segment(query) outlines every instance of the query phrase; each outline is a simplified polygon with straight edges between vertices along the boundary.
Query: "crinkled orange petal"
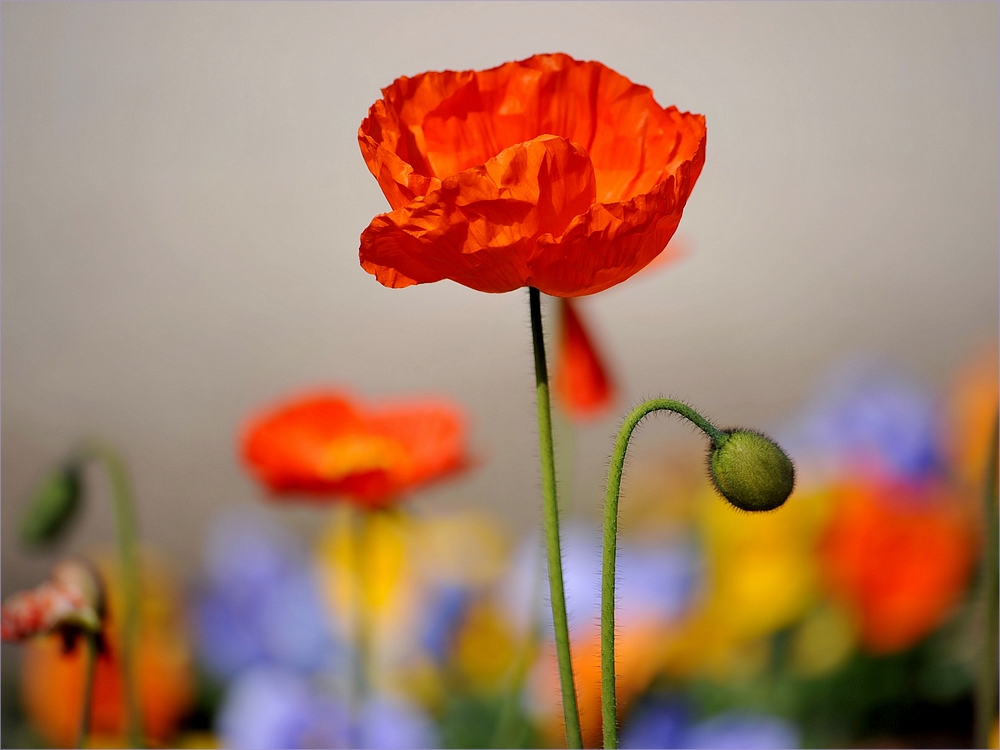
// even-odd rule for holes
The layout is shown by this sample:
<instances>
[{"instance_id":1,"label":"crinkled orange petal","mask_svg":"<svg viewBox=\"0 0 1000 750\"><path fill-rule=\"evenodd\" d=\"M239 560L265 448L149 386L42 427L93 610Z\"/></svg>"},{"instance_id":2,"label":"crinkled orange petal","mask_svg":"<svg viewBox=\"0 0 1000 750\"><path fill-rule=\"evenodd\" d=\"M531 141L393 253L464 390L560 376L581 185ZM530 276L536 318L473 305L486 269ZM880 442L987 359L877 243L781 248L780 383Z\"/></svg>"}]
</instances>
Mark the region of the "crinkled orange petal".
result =
<instances>
[{"instance_id":1,"label":"crinkled orange petal","mask_svg":"<svg viewBox=\"0 0 1000 750\"><path fill-rule=\"evenodd\" d=\"M537 56L484 71L432 72L396 80L370 110L358 133L363 157L395 211L376 218L362 237L361 265L387 286L400 287L448 278L478 290L500 292L529 284L556 296L572 297L590 294L620 283L649 263L668 243L704 162L705 118L658 105L648 88L637 85L598 62L581 62L561 54ZM587 155L593 168L594 192L563 233L539 234L530 226L514 232L512 213L502 212L498 228L490 226L494 217L484 214L477 223L467 216L456 216L455 207L441 193L447 180L474 172L511 148L537 140L541 136L559 136ZM583 201L584 195L572 195L575 185L568 183L552 190L564 194L564 207ZM497 236L508 236L506 244L495 242Z\"/></svg>"},{"instance_id":2,"label":"crinkled orange petal","mask_svg":"<svg viewBox=\"0 0 1000 750\"><path fill-rule=\"evenodd\" d=\"M539 240L558 236L575 217L589 209L595 196L594 170L585 151L561 137L543 136L510 147L480 166L471 168L444 180L440 188L390 213L377 217L362 235L360 255L363 267L388 286L405 286L448 278L480 291L504 292L523 286L528 275L528 262Z\"/></svg>"},{"instance_id":3,"label":"crinkled orange petal","mask_svg":"<svg viewBox=\"0 0 1000 750\"><path fill-rule=\"evenodd\" d=\"M649 264L668 244L680 221L684 205L697 176L692 171L692 165L686 164L649 193L621 203L597 204L579 218L556 241L541 237L529 262L529 273L526 283L554 296L565 297L583 296L600 292L626 280Z\"/></svg>"},{"instance_id":4,"label":"crinkled orange petal","mask_svg":"<svg viewBox=\"0 0 1000 750\"><path fill-rule=\"evenodd\" d=\"M554 385L556 394L562 407L571 418L586 419L597 416L612 404L614 397L614 388L608 370L577 312L573 303L568 299L562 299L561 304L561 323Z\"/></svg>"},{"instance_id":5,"label":"crinkled orange petal","mask_svg":"<svg viewBox=\"0 0 1000 750\"><path fill-rule=\"evenodd\" d=\"M257 418L244 432L242 449L245 462L258 479L277 495L306 495L318 500L333 500L344 496L365 507L380 507L398 499L400 495L416 486L457 471L466 464L464 416L455 406L445 401L432 399L392 403L371 409L340 393L324 393L297 399Z\"/></svg>"},{"instance_id":6,"label":"crinkled orange petal","mask_svg":"<svg viewBox=\"0 0 1000 750\"><path fill-rule=\"evenodd\" d=\"M919 498L896 497L900 488L848 488L828 527L821 549L821 557L828 584L855 612L859 620L862 642L871 653L889 653L902 650L916 643L941 623L960 599L972 568L976 550L975 537L969 522L956 507Z\"/></svg>"}]
</instances>

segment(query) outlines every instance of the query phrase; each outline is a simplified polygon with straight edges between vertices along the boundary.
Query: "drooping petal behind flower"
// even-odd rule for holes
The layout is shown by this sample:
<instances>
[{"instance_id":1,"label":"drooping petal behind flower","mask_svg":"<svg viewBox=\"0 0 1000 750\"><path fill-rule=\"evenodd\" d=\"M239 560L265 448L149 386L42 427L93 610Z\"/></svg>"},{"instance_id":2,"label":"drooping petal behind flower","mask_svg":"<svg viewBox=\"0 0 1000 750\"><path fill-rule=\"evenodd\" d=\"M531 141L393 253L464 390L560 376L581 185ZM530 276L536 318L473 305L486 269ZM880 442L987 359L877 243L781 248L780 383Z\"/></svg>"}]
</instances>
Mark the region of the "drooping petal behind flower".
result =
<instances>
[{"instance_id":1,"label":"drooping petal behind flower","mask_svg":"<svg viewBox=\"0 0 1000 750\"><path fill-rule=\"evenodd\" d=\"M615 389L605 363L570 299L561 299L561 321L556 363L554 391L562 408L572 419L583 420L597 416L611 406L615 397Z\"/></svg>"},{"instance_id":2,"label":"drooping petal behind flower","mask_svg":"<svg viewBox=\"0 0 1000 750\"><path fill-rule=\"evenodd\" d=\"M252 420L243 432L242 455L251 472L276 495L306 495L320 501L347 498L364 507L382 507L398 499L400 495L424 483L452 474L467 465L465 419L458 406L442 399L426 399L365 404L341 392L330 391L307 396L278 405Z\"/></svg>"},{"instance_id":3,"label":"drooping petal behind flower","mask_svg":"<svg viewBox=\"0 0 1000 750\"><path fill-rule=\"evenodd\" d=\"M403 287L447 278L483 292L504 292L530 285L554 296L571 297L592 294L622 282L651 262L670 241L704 161L705 118L658 105L648 88L637 85L598 62L577 61L564 54L539 55L484 71L432 72L397 79L371 108L358 133L362 153L394 211L376 217L361 236L361 266L388 287Z\"/></svg>"}]
</instances>

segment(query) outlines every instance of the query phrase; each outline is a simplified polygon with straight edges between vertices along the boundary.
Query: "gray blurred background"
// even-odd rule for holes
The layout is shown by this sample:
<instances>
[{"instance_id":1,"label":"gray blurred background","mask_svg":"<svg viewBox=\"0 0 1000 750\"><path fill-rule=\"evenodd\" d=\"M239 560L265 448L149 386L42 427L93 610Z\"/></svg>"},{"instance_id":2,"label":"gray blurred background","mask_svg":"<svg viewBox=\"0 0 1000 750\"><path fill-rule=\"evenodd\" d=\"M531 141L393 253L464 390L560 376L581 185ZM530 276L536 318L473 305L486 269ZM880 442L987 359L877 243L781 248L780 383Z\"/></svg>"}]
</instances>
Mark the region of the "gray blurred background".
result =
<instances>
[{"instance_id":1,"label":"gray blurred background","mask_svg":"<svg viewBox=\"0 0 1000 750\"><path fill-rule=\"evenodd\" d=\"M16 518L35 480L82 435L100 435L122 449L132 470L143 536L187 578L198 569L204 524L222 506L259 505L262 494L241 469L233 445L245 415L306 386L342 385L369 396L432 392L451 394L469 409L479 469L415 497L417 508L486 506L513 530L533 527L539 514L533 379L526 292L484 295L449 282L398 290L385 289L358 267L358 235L388 205L360 156L355 131L383 85L425 70L483 68L550 50L598 60L653 90L659 102L707 115L707 162L680 227L690 252L679 262L581 302L581 309L608 353L624 392L618 412L645 395L681 395L721 422L769 426L791 417L832 363L857 352L877 353L936 388L998 325L998 7L996 3L96 3L5 3L2 10L2 594L43 579L52 560L23 552L16 540ZM600 506L606 463L618 415L579 431L574 443L576 512L591 514ZM102 479L94 475L95 495L68 548L89 549L113 539ZM640 453L663 441L695 439L665 418L646 428ZM308 531L311 511L280 508L272 513Z\"/></svg>"}]
</instances>

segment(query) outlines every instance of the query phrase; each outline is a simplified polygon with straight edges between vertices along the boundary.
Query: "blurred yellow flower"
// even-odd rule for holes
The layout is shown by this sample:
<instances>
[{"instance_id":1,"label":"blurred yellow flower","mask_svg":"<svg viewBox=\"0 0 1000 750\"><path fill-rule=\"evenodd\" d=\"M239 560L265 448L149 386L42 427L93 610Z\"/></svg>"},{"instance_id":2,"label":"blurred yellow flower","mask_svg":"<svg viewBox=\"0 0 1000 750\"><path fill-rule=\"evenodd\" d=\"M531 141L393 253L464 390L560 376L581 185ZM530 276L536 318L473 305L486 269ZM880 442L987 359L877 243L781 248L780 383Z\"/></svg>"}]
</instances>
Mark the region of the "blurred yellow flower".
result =
<instances>
[{"instance_id":1,"label":"blurred yellow flower","mask_svg":"<svg viewBox=\"0 0 1000 750\"><path fill-rule=\"evenodd\" d=\"M849 612L834 603L822 603L811 611L794 633L791 645L791 667L794 672L804 677L815 677L832 671L842 664L853 652L858 642L857 628Z\"/></svg>"},{"instance_id":2,"label":"blurred yellow flower","mask_svg":"<svg viewBox=\"0 0 1000 750\"><path fill-rule=\"evenodd\" d=\"M701 524L708 570L708 607L724 620L737 638L748 640L768 634L791 624L800 617L818 596L819 572L816 560L816 546L830 508L829 496L824 493L794 496L778 511L761 514L736 513L730 506L715 499L704 503Z\"/></svg>"},{"instance_id":3,"label":"blurred yellow flower","mask_svg":"<svg viewBox=\"0 0 1000 750\"><path fill-rule=\"evenodd\" d=\"M688 616L674 627L660 652L664 671L681 678L699 674L719 679L748 676L767 665L771 647L763 638L800 620L819 596L819 571L815 550L831 506L827 493L796 494L778 511L760 514L741 513L707 492L701 498L698 525L705 557L706 579L703 592Z\"/></svg>"},{"instance_id":4,"label":"blurred yellow flower","mask_svg":"<svg viewBox=\"0 0 1000 750\"><path fill-rule=\"evenodd\" d=\"M449 514L419 517L412 520L416 566L422 578L437 584L475 587L487 585L497 580L505 571L508 552L507 539L497 530L497 520L475 511L458 511Z\"/></svg>"},{"instance_id":5,"label":"blurred yellow flower","mask_svg":"<svg viewBox=\"0 0 1000 750\"><path fill-rule=\"evenodd\" d=\"M358 513L347 507L331 521L317 545L317 567L324 595L337 627L346 639L353 639L356 626L363 622L372 645L373 674L383 685L416 682L425 702L434 700L436 678L432 678L435 666L421 663L420 619L434 589L443 586L478 588L493 582L503 573L506 561L506 540L482 514L467 512L418 516L404 510ZM484 685L494 678L487 661L510 662L510 656L503 656L503 640L495 629L489 634L476 629L488 624L475 619L474 613L472 627L463 637L493 640L487 652L466 664L469 679ZM357 608L360 599L365 607L360 620Z\"/></svg>"},{"instance_id":6,"label":"blurred yellow flower","mask_svg":"<svg viewBox=\"0 0 1000 750\"><path fill-rule=\"evenodd\" d=\"M506 619L493 607L480 602L471 608L457 634L454 653L455 664L460 674L474 692L495 692L504 688L516 655L517 644Z\"/></svg>"},{"instance_id":7,"label":"blurred yellow flower","mask_svg":"<svg viewBox=\"0 0 1000 750\"><path fill-rule=\"evenodd\" d=\"M405 625L412 615L413 601L411 581L414 575L409 547L410 521L404 514L393 511L358 513L346 506L332 521L320 538L317 549L318 566L322 588L337 625L345 636L351 637L358 622L357 608L359 601L363 603L365 620L376 633Z\"/></svg>"}]
</instances>

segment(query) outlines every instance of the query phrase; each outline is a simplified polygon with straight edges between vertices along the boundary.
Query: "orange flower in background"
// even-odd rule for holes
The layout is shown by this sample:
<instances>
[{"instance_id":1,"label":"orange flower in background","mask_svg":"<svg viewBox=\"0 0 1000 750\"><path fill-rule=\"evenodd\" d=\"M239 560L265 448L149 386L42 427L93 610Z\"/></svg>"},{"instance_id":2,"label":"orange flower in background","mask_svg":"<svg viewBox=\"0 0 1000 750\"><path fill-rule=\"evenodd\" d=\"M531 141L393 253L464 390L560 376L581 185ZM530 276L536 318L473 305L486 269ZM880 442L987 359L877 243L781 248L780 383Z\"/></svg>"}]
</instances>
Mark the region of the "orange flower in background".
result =
<instances>
[{"instance_id":1,"label":"orange flower in background","mask_svg":"<svg viewBox=\"0 0 1000 750\"><path fill-rule=\"evenodd\" d=\"M975 488L981 487L985 480L987 460L996 427L998 403L998 381L1000 377L1000 355L996 341L981 350L962 367L954 378L947 403L948 451L954 465L962 479Z\"/></svg>"},{"instance_id":2,"label":"orange flower in background","mask_svg":"<svg viewBox=\"0 0 1000 750\"><path fill-rule=\"evenodd\" d=\"M973 524L963 512L960 503L940 493L930 495L917 487L864 485L842 488L840 500L821 545L821 559L828 586L853 612L858 622L862 643L872 653L892 653L913 645L943 622L964 592L976 555L977 541Z\"/></svg>"},{"instance_id":3,"label":"orange flower in background","mask_svg":"<svg viewBox=\"0 0 1000 750\"><path fill-rule=\"evenodd\" d=\"M359 130L359 147L393 210L375 218L361 236L360 265L386 286L397 288L448 279L483 292L503 292L530 285L553 296L572 297L596 293L624 281L651 262L668 244L704 163L706 130L704 117L658 106L649 88L637 85L600 63L578 61L564 54L547 54L482 71L434 72L396 79L370 109Z\"/></svg>"},{"instance_id":4,"label":"orange flower in background","mask_svg":"<svg viewBox=\"0 0 1000 750\"><path fill-rule=\"evenodd\" d=\"M627 625L618 636L615 658L619 718L627 712L631 703L649 687L661 666L661 657L670 632L666 623L651 620ZM595 629L574 638L572 660L576 683L584 748L602 747L601 679L601 656L599 631ZM558 674L554 650L550 642L541 655L533 675L532 710L540 717L543 736L550 746L564 746L563 719L559 693Z\"/></svg>"},{"instance_id":5,"label":"orange flower in background","mask_svg":"<svg viewBox=\"0 0 1000 750\"><path fill-rule=\"evenodd\" d=\"M389 401L370 407L336 391L303 397L281 405L254 419L244 431L241 452L252 473L276 494L307 494L319 499L344 496L367 508L384 507L412 488L457 471L467 465L465 419L458 407L441 399Z\"/></svg>"},{"instance_id":6,"label":"orange flower in background","mask_svg":"<svg viewBox=\"0 0 1000 750\"><path fill-rule=\"evenodd\" d=\"M164 573L147 565L142 574L140 602L140 628L136 652L136 669L139 702L145 739L155 745L162 745L171 739L179 723L193 704L194 684L191 657L178 609L178 597ZM30 640L26 647L21 675L23 701L26 714L35 730L53 747L73 747L77 737L83 702L85 667L85 646L79 640L71 651L65 652L63 639L55 634ZM126 722L125 702L119 660L120 636L117 623L121 609L121 593L111 564L100 565L103 580L108 583L108 625L105 631L107 650L97 658L91 718L92 737L101 737L113 743L124 741Z\"/></svg>"},{"instance_id":7,"label":"orange flower in background","mask_svg":"<svg viewBox=\"0 0 1000 750\"><path fill-rule=\"evenodd\" d=\"M560 403L567 415L576 420L583 420L598 416L611 405L615 397L615 390L608 369L570 299L561 299L561 320L554 388Z\"/></svg>"}]
</instances>

